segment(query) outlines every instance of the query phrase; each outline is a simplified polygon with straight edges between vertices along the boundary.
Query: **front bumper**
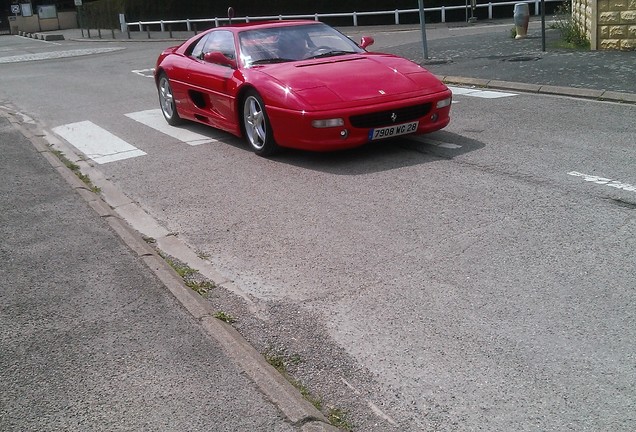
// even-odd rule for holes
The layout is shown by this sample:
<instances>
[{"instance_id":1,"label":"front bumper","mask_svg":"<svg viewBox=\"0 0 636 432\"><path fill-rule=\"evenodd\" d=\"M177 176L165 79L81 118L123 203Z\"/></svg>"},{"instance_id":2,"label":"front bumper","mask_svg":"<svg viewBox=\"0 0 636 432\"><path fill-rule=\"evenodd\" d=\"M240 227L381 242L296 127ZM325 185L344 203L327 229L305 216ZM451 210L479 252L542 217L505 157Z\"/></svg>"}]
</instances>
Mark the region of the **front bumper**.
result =
<instances>
[{"instance_id":1,"label":"front bumper","mask_svg":"<svg viewBox=\"0 0 636 432\"><path fill-rule=\"evenodd\" d=\"M274 107L267 107L270 120L276 141L279 146L293 148L316 151L328 151L352 148L360 146L369 142L369 133L372 127L356 127L352 124L351 117L372 116L376 113L394 110L402 110L407 107L430 103L431 107L424 115L415 119L419 122L417 130L412 134L420 134L429 133L443 128L450 123L450 103L441 108L437 107L438 102L452 97L449 89L435 94L403 100L395 102L381 103L353 108L334 109L326 111L297 111ZM334 119L341 118L345 121L342 126L323 128L317 128L311 125L314 120ZM373 127L392 126L390 119L386 124L378 124Z\"/></svg>"}]
</instances>

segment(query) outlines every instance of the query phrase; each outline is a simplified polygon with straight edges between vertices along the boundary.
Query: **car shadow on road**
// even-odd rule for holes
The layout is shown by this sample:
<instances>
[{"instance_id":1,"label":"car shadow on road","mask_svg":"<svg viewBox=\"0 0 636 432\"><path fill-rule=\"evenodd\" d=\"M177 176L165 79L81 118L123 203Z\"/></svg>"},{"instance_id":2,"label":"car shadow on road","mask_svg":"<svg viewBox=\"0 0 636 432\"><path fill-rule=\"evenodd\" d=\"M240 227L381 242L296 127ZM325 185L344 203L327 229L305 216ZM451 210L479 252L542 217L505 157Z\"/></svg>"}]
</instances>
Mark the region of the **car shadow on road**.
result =
<instances>
[{"instance_id":1,"label":"car shadow on road","mask_svg":"<svg viewBox=\"0 0 636 432\"><path fill-rule=\"evenodd\" d=\"M486 146L482 142L454 133L446 131L439 131L427 135L404 137L376 142L354 149L335 152L321 153L286 149L270 159L309 170L339 175L361 175L392 170L400 168L451 159L461 155L481 149Z\"/></svg>"}]
</instances>

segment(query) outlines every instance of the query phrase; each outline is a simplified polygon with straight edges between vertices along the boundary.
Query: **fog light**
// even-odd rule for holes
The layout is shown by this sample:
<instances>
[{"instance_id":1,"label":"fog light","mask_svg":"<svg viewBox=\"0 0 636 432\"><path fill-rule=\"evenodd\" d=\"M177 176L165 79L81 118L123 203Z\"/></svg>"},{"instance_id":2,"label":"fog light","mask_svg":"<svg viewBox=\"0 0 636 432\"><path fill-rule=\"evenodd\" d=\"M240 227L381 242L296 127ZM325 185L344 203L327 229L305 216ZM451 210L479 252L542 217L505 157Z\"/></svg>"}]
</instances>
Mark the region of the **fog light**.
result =
<instances>
[{"instance_id":1,"label":"fog light","mask_svg":"<svg viewBox=\"0 0 636 432\"><path fill-rule=\"evenodd\" d=\"M439 110L439 108L443 108L450 105L452 101L452 98L446 98L448 99L444 99L437 102L436 106Z\"/></svg>"},{"instance_id":2,"label":"fog light","mask_svg":"<svg viewBox=\"0 0 636 432\"><path fill-rule=\"evenodd\" d=\"M439 117L438 113L434 113L431 117L431 121L433 122L437 121L438 117Z\"/></svg>"},{"instance_id":3,"label":"fog light","mask_svg":"<svg viewBox=\"0 0 636 432\"><path fill-rule=\"evenodd\" d=\"M346 139L348 136L348 131L347 129L343 129L340 133L341 138Z\"/></svg>"},{"instance_id":4,"label":"fog light","mask_svg":"<svg viewBox=\"0 0 636 432\"><path fill-rule=\"evenodd\" d=\"M322 128L339 127L344 125L344 120L341 118L333 118L335 119L313 120L312 122L312 126L316 128Z\"/></svg>"}]
</instances>

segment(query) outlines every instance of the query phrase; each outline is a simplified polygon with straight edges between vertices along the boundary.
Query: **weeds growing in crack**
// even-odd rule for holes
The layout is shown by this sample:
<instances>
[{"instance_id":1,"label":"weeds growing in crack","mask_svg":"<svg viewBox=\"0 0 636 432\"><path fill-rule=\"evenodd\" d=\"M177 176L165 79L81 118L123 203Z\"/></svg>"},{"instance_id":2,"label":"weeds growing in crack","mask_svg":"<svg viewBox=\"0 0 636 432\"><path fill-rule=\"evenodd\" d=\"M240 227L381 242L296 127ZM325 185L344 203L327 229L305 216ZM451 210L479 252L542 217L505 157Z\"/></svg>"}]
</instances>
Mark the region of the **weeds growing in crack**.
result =
<instances>
[{"instance_id":1,"label":"weeds growing in crack","mask_svg":"<svg viewBox=\"0 0 636 432\"><path fill-rule=\"evenodd\" d=\"M68 159L64 154L64 153L58 150L52 149L52 153L68 168L85 184L86 184L91 191L96 194L101 192L100 188L94 185L89 177L81 172L79 166Z\"/></svg>"},{"instance_id":2,"label":"weeds growing in crack","mask_svg":"<svg viewBox=\"0 0 636 432\"><path fill-rule=\"evenodd\" d=\"M347 413L341 409L333 407L329 407L327 414L327 418L332 425L347 431L352 431L353 427L351 423L348 419Z\"/></svg>"},{"instance_id":3,"label":"weeds growing in crack","mask_svg":"<svg viewBox=\"0 0 636 432\"><path fill-rule=\"evenodd\" d=\"M215 313L214 317L220 320L230 324L236 322L236 319L230 315L222 311L218 311L220 312Z\"/></svg>"},{"instance_id":4,"label":"weeds growing in crack","mask_svg":"<svg viewBox=\"0 0 636 432\"><path fill-rule=\"evenodd\" d=\"M204 278L194 269L168 256L159 250L159 255L168 263L183 280L185 285L199 294L205 297L212 290L217 287L214 283Z\"/></svg>"},{"instance_id":5,"label":"weeds growing in crack","mask_svg":"<svg viewBox=\"0 0 636 432\"><path fill-rule=\"evenodd\" d=\"M309 389L289 374L288 369L288 365L299 365L302 361L300 356L296 354L290 356L276 352L272 349L269 349L262 354L267 362L273 367L299 391L304 398L308 401L318 410L323 412L323 401L318 397L312 394ZM353 427L345 410L335 407L328 407L325 413L329 421L332 425L347 431L351 431Z\"/></svg>"}]
</instances>

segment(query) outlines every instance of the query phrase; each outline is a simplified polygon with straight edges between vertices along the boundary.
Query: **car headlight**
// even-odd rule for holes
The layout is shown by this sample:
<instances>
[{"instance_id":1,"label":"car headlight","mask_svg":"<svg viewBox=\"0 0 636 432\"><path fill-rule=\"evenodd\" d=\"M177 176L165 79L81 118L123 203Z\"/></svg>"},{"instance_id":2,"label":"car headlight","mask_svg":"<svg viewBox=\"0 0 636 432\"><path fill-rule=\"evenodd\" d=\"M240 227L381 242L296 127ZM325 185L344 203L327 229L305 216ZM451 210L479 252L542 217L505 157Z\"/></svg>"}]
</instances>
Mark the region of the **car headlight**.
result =
<instances>
[{"instance_id":1,"label":"car headlight","mask_svg":"<svg viewBox=\"0 0 636 432\"><path fill-rule=\"evenodd\" d=\"M437 109L443 108L450 105L452 101L452 98L450 97L445 99L444 99L437 102L436 107Z\"/></svg>"},{"instance_id":2,"label":"car headlight","mask_svg":"<svg viewBox=\"0 0 636 432\"><path fill-rule=\"evenodd\" d=\"M316 128L324 128L337 127L344 126L344 119L340 118L333 118L335 119L313 120L312 122L312 126Z\"/></svg>"}]
</instances>

